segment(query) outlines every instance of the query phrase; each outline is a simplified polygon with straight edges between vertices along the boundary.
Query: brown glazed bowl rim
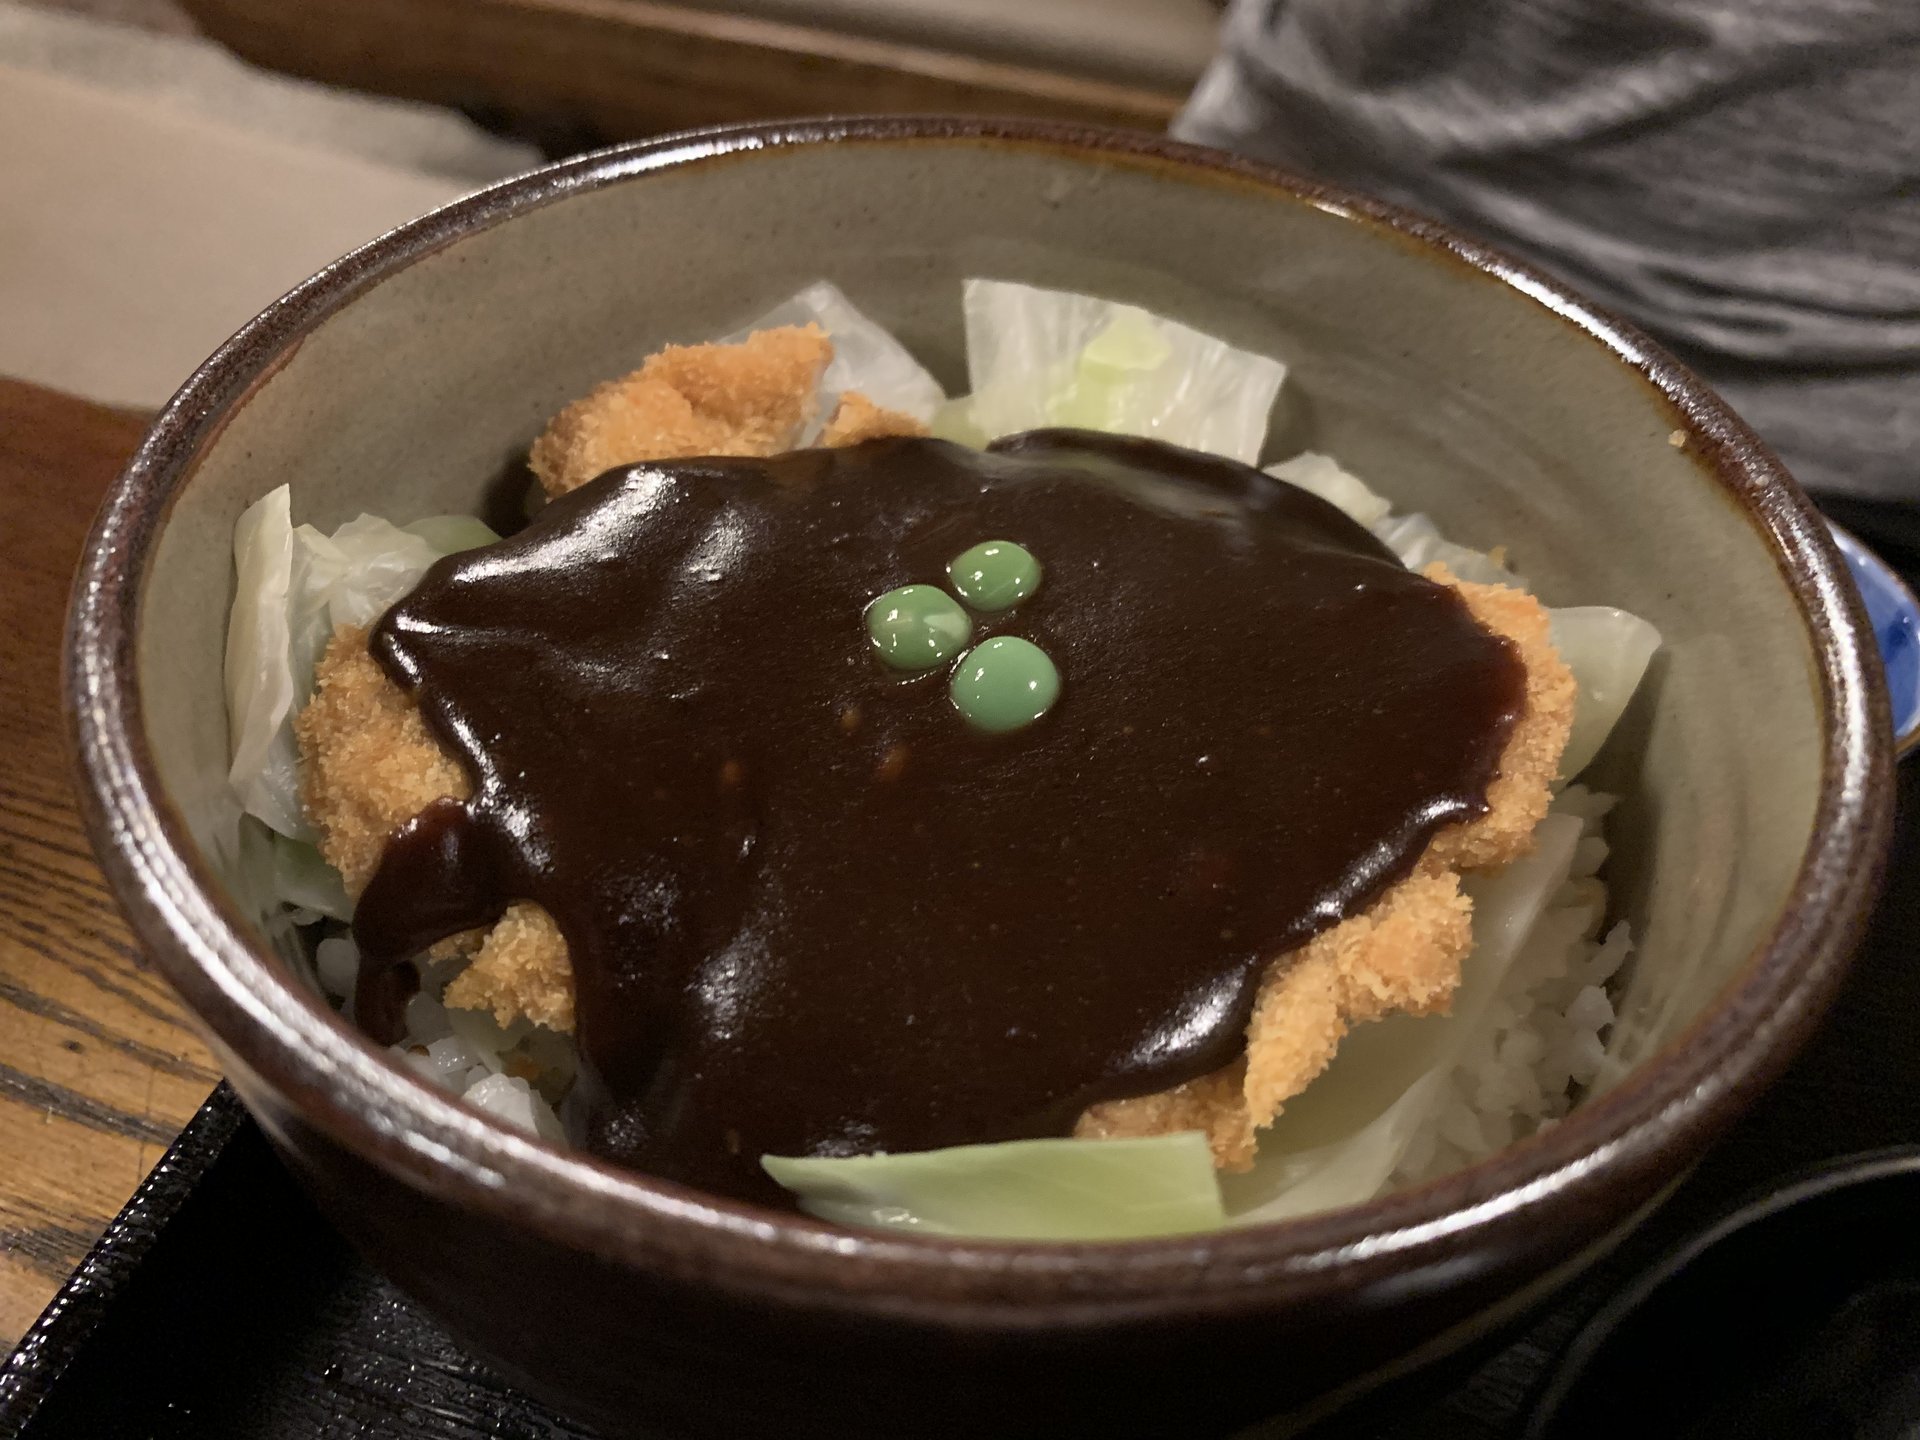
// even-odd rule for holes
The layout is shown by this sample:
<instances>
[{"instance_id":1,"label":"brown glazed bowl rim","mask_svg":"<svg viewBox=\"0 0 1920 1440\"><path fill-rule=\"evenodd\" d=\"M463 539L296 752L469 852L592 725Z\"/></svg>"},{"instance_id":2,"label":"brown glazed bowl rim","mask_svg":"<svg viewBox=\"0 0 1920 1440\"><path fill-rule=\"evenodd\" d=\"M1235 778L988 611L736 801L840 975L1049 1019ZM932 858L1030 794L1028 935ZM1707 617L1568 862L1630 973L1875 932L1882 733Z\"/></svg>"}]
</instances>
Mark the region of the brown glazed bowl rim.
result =
<instances>
[{"instance_id":1,"label":"brown glazed bowl rim","mask_svg":"<svg viewBox=\"0 0 1920 1440\"><path fill-rule=\"evenodd\" d=\"M1668 1182L1787 1063L1832 996L1877 887L1891 821L1891 741L1884 683L1859 603L1821 519L1762 442L1697 379L1656 345L1525 266L1414 215L1246 160L1152 136L1041 122L935 116L814 120L706 129L613 148L507 180L400 227L329 266L246 325L183 385L105 499L77 576L68 632L67 695L91 840L138 937L209 1032L305 1124L425 1192L527 1228L558 1244L756 1300L1006 1331L1306 1305L1334 1292L1422 1275L1426 1284L1479 1270L1479 1257L1521 1244L1547 1215L1591 1208L1612 1220ZM346 1027L294 982L197 858L183 819L161 788L143 725L135 655L142 592L171 502L232 414L320 322L403 266L515 215L634 177L801 146L948 145L1066 153L1085 161L1287 199L1396 236L1430 263L1463 265L1519 290L1643 377L1726 495L1768 543L1806 618L1823 708L1822 781L1809 851L1773 930L1689 1033L1544 1134L1431 1184L1323 1215L1196 1236L1101 1244L1013 1243L848 1232L803 1217L722 1201L547 1146L451 1100Z\"/></svg>"}]
</instances>

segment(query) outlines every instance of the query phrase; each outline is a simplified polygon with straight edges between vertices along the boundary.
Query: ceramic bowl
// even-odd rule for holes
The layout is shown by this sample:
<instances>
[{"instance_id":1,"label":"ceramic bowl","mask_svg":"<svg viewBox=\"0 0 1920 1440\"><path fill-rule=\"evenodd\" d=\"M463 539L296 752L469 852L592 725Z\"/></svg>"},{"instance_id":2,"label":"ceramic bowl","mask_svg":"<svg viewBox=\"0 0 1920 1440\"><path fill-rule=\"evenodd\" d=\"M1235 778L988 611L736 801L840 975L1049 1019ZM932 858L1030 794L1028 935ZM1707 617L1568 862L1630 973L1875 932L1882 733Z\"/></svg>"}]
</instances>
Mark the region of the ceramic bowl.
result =
<instances>
[{"instance_id":1,"label":"ceramic bowl","mask_svg":"<svg viewBox=\"0 0 1920 1440\"><path fill-rule=\"evenodd\" d=\"M1857 537L1838 524L1830 524L1836 545L1860 594L1884 669L1897 757L1904 759L1920 744L1920 601L1898 571Z\"/></svg>"},{"instance_id":2,"label":"ceramic bowl","mask_svg":"<svg viewBox=\"0 0 1920 1440\"><path fill-rule=\"evenodd\" d=\"M1536 274L1421 219L1219 154L1143 137L1016 123L888 118L710 131L602 152L482 191L349 255L266 311L191 377L108 497L76 585L69 685L88 816L103 865L142 942L199 1018L237 1089L326 1212L381 1266L452 1329L539 1393L611 1434L1201 1435L1272 1413L1299 1414L1488 1323L1585 1261L1660 1196L1784 1063L1819 1018L1875 889L1890 817L1888 699L1863 613L1827 530L1767 450L1696 380L1647 341ZM721 334L818 276L835 280L961 389L960 279L992 275L1125 298L1290 362L1274 450L1325 449L1468 544L1505 544L1548 602L1622 604L1659 625L1666 648L1596 773L1620 795L1609 881L1640 952L1621 999L1633 1071L1541 1137L1424 1188L1292 1223L1175 1240L1099 1245L983 1243L857 1233L710 1198L536 1143L432 1091L314 1002L264 942L235 844L221 678L235 517L270 487L290 481L302 521L484 509L552 411L664 342Z\"/></svg>"}]
</instances>

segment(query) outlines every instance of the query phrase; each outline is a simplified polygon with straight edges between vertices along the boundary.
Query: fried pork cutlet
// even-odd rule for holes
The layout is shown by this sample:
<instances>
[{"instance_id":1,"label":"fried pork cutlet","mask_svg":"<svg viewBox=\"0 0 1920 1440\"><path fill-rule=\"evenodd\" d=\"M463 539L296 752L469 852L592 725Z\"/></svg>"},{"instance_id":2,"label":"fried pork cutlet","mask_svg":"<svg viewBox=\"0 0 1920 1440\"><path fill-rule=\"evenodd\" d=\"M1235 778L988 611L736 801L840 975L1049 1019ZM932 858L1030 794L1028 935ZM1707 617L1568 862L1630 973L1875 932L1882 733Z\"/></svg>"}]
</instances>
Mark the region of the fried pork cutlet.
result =
<instances>
[{"instance_id":1,"label":"fried pork cutlet","mask_svg":"<svg viewBox=\"0 0 1920 1440\"><path fill-rule=\"evenodd\" d=\"M1219 1167L1239 1171L1252 1163L1256 1133L1325 1068L1350 1026L1398 1011L1428 1013L1447 1009L1471 944L1470 903L1459 888L1459 870L1504 863L1528 850L1571 726L1576 686L1551 645L1545 609L1521 591L1460 581L1436 564L1428 577L1457 589L1480 624L1515 645L1527 674L1525 710L1509 738L1482 817L1437 834L1410 876L1389 889L1374 905L1273 961L1257 997L1244 1056L1226 1069L1160 1093L1096 1105L1081 1118L1076 1134L1101 1138L1203 1129ZM697 455L763 455L790 448L805 426L831 349L816 328L761 332L742 344L672 348L564 410L533 446L532 466L549 494L558 495L620 464ZM333 639L317 670L315 699L295 722L303 760L305 800L326 855L356 897L375 869L389 835L436 798L469 794L467 778L430 737L417 711L367 653L365 630L342 629ZM522 1016L564 1032L573 1027L573 977L564 938L542 907L521 901L487 932L458 937L447 947L474 957L445 993L449 1006L491 1011L503 1026ZM918 423L850 392L824 426L819 444L849 444L877 436L925 433Z\"/></svg>"},{"instance_id":2,"label":"fried pork cutlet","mask_svg":"<svg viewBox=\"0 0 1920 1440\"><path fill-rule=\"evenodd\" d=\"M812 420L819 382L832 358L831 342L817 325L758 331L742 343L667 347L646 360L638 371L603 384L559 413L530 449L529 464L548 496L561 495L611 469L640 461L715 456L767 456L793 449ZM860 394L844 395L818 443L841 446L881 435L924 435L926 429L910 417L881 408Z\"/></svg>"}]
</instances>

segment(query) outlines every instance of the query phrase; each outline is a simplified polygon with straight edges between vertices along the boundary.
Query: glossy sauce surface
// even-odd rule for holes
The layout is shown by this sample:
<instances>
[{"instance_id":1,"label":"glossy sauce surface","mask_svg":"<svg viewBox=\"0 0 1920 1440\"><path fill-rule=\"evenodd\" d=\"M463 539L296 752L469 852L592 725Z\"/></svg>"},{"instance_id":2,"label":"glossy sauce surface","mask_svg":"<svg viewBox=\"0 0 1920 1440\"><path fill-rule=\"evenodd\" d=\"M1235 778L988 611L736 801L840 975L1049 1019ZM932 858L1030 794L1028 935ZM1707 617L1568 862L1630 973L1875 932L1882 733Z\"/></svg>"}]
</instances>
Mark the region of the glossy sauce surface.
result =
<instances>
[{"instance_id":1,"label":"glossy sauce surface","mask_svg":"<svg viewBox=\"0 0 1920 1440\"><path fill-rule=\"evenodd\" d=\"M1067 1133L1090 1102L1153 1091L1220 1067L1237 1053L1264 962L1364 906L1409 870L1436 829L1476 815L1524 693L1524 671L1508 644L1478 628L1456 593L1407 572L1366 532L1328 504L1246 466L1144 441L1055 430L1008 438L984 454L934 440L887 440L771 458L680 461L616 470L546 507L519 536L445 560L375 628L372 651L476 780L472 801L439 803L395 837L355 916L370 983L440 936L492 920L515 898L552 912L570 946L596 1151L649 1172L738 1197L777 1199L760 1154L855 1154ZM1032 726L997 736L968 727L948 697L952 663L907 676L877 660L861 616L874 596L911 582L943 586L955 555L998 537L1018 541L1046 567L1044 585L1009 611L975 616L973 640L1018 635L1058 665L1060 699Z\"/></svg>"}]
</instances>

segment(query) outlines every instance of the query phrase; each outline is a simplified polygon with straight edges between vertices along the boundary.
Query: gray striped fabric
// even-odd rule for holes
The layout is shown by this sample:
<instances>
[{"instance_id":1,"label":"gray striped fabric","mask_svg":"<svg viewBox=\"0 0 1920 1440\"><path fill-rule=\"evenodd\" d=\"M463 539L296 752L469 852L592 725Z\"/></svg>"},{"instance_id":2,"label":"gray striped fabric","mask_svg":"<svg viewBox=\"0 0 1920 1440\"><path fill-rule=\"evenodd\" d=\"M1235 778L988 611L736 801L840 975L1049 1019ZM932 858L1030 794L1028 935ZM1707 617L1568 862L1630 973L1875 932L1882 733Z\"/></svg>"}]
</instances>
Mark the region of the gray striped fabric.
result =
<instances>
[{"instance_id":1,"label":"gray striped fabric","mask_svg":"<svg viewBox=\"0 0 1920 1440\"><path fill-rule=\"evenodd\" d=\"M1246 152L1439 215L1537 263L1655 334L1709 376L1812 488L1920 501L1920 0L1234 0L1218 56L1174 129L1181 137Z\"/></svg>"}]
</instances>

